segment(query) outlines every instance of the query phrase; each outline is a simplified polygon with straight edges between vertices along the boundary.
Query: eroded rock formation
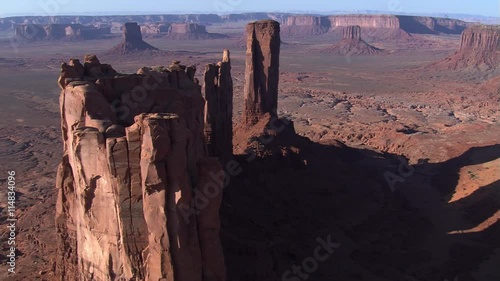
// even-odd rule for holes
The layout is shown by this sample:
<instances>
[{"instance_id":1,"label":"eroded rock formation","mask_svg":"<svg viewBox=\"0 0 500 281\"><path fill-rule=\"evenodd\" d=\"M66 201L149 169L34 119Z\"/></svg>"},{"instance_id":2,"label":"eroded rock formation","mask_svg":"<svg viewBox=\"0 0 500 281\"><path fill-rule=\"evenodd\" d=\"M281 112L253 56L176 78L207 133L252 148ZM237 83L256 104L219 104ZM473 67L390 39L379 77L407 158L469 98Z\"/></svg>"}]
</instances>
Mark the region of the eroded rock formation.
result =
<instances>
[{"instance_id":1,"label":"eroded rock formation","mask_svg":"<svg viewBox=\"0 0 500 281\"><path fill-rule=\"evenodd\" d=\"M93 27L87 27L80 24L70 24L65 29L65 34L67 38L72 39L83 39L85 40L102 38L107 35L111 34L111 29L109 26Z\"/></svg>"},{"instance_id":2,"label":"eroded rock formation","mask_svg":"<svg viewBox=\"0 0 500 281\"><path fill-rule=\"evenodd\" d=\"M359 26L349 26L343 30L343 39L360 40L361 40L361 27Z\"/></svg>"},{"instance_id":3,"label":"eroded rock formation","mask_svg":"<svg viewBox=\"0 0 500 281\"><path fill-rule=\"evenodd\" d=\"M173 39L208 39L223 38L227 36L215 33L208 33L205 26L200 24L192 23L174 23L171 25L171 29L167 37Z\"/></svg>"},{"instance_id":4,"label":"eroded rock formation","mask_svg":"<svg viewBox=\"0 0 500 281\"><path fill-rule=\"evenodd\" d=\"M475 68L479 70L489 70L496 69L500 61L500 26L493 26L479 25L466 29L462 34L460 48L458 52L442 61L432 65L441 68L453 69L456 70L470 68Z\"/></svg>"},{"instance_id":5,"label":"eroded rock formation","mask_svg":"<svg viewBox=\"0 0 500 281\"><path fill-rule=\"evenodd\" d=\"M222 34L212 33L207 32L206 27L203 25L195 23L158 23L154 24L148 24L141 27L141 31L145 34L163 38L173 39L180 40L194 40L209 39L223 38L228 37Z\"/></svg>"},{"instance_id":6,"label":"eroded rock formation","mask_svg":"<svg viewBox=\"0 0 500 281\"><path fill-rule=\"evenodd\" d=\"M231 75L231 71L230 54L228 50L224 50L222 61L215 64L208 64L205 69L203 91L206 99L205 120L205 136L207 140L208 150L209 156L218 157L224 164L232 157L233 149L232 139L233 137L232 121L233 109L233 83Z\"/></svg>"},{"instance_id":7,"label":"eroded rock formation","mask_svg":"<svg viewBox=\"0 0 500 281\"><path fill-rule=\"evenodd\" d=\"M246 26L247 38L246 64L245 73L244 99L243 124L250 126L256 124L261 116L268 113L272 116L277 116L278 85L279 83L279 64L280 46L281 42L280 37L280 25L277 21L269 20L264 20L250 23Z\"/></svg>"},{"instance_id":8,"label":"eroded rock formation","mask_svg":"<svg viewBox=\"0 0 500 281\"><path fill-rule=\"evenodd\" d=\"M45 39L47 35L45 30L43 26L34 24L22 24L24 25L20 25L16 26L15 34L17 39L20 40L33 41Z\"/></svg>"},{"instance_id":9,"label":"eroded rock formation","mask_svg":"<svg viewBox=\"0 0 500 281\"><path fill-rule=\"evenodd\" d=\"M111 33L110 27L102 27L86 26L79 24L50 24L46 25L34 24L23 24L16 27L16 39L22 41L52 40L82 40L102 38L102 37Z\"/></svg>"},{"instance_id":10,"label":"eroded rock formation","mask_svg":"<svg viewBox=\"0 0 500 281\"><path fill-rule=\"evenodd\" d=\"M291 16L283 17L281 21L283 25L281 33L285 36L299 37L322 34L350 26L359 26L364 29L367 29L374 33L378 30L380 35L386 35L389 30L396 31L401 31L390 36L402 36L406 33L427 34L459 34L471 24L459 20L428 17L402 16L392 15L349 15L323 16L301 15L295 15Z\"/></svg>"},{"instance_id":11,"label":"eroded rock formation","mask_svg":"<svg viewBox=\"0 0 500 281\"><path fill-rule=\"evenodd\" d=\"M328 32L331 28L331 24L327 17L310 16L304 15L302 16L292 16L288 17L282 21L283 26L282 31L283 36L296 37L315 35L323 34Z\"/></svg>"},{"instance_id":12,"label":"eroded rock formation","mask_svg":"<svg viewBox=\"0 0 500 281\"><path fill-rule=\"evenodd\" d=\"M111 72L111 67L101 64L96 56L86 56L84 65L74 59L64 65L60 80L62 90L60 102L64 148L64 155L58 170L57 185L59 194L57 202L56 221L58 237L58 258L56 264L56 272L61 280L120 280L225 281L225 265L219 235L220 222L218 212L221 200L224 175L218 158L208 158L204 133L204 102L200 87L193 77L193 68L186 67L177 62L161 71L154 71L149 68L141 68L137 74L127 75Z\"/></svg>"},{"instance_id":13,"label":"eroded rock formation","mask_svg":"<svg viewBox=\"0 0 500 281\"><path fill-rule=\"evenodd\" d=\"M157 34L166 33L170 32L171 28L171 24L169 23L156 23L152 24L149 24L141 25L141 33L145 35L152 34Z\"/></svg>"},{"instance_id":14,"label":"eroded rock formation","mask_svg":"<svg viewBox=\"0 0 500 281\"><path fill-rule=\"evenodd\" d=\"M125 23L123 27L123 36L124 42L114 47L111 52L115 53L124 54L137 52L144 51L154 51L158 49L143 41L141 30L140 26L136 23Z\"/></svg>"},{"instance_id":15,"label":"eroded rock formation","mask_svg":"<svg viewBox=\"0 0 500 281\"><path fill-rule=\"evenodd\" d=\"M332 53L342 55L367 55L376 54L381 52L381 50L375 47L370 45L361 39L361 26L347 26L343 31L343 38L341 41L325 50L325 53Z\"/></svg>"}]
</instances>

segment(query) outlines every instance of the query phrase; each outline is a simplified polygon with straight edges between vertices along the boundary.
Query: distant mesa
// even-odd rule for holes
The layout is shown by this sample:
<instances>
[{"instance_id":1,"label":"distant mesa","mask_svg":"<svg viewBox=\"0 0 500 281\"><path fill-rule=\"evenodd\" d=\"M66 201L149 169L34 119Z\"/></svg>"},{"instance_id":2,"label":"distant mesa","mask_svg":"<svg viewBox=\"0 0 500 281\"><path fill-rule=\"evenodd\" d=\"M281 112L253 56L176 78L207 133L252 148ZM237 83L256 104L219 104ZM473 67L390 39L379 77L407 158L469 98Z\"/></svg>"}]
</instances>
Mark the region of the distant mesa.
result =
<instances>
[{"instance_id":1,"label":"distant mesa","mask_svg":"<svg viewBox=\"0 0 500 281\"><path fill-rule=\"evenodd\" d=\"M367 43L361 39L361 27L356 25L347 27L343 31L343 39L339 42L332 46L327 48L324 52L342 55L368 55L377 54L383 51Z\"/></svg>"},{"instance_id":2,"label":"distant mesa","mask_svg":"<svg viewBox=\"0 0 500 281\"><path fill-rule=\"evenodd\" d=\"M290 16L282 20L282 35L286 37L302 37L314 35L318 35L326 33L331 29L331 24L328 17L309 16L306 15L302 16Z\"/></svg>"},{"instance_id":3,"label":"distant mesa","mask_svg":"<svg viewBox=\"0 0 500 281\"><path fill-rule=\"evenodd\" d=\"M141 30L140 26L136 23L125 23L123 29L123 34L124 42L114 47L111 51L111 53L120 54L125 54L138 52L151 51L157 51L158 49L143 41Z\"/></svg>"},{"instance_id":4,"label":"distant mesa","mask_svg":"<svg viewBox=\"0 0 500 281\"><path fill-rule=\"evenodd\" d=\"M340 28L344 28L350 26L358 26L367 30L367 34L373 34L374 37L380 36L398 39L405 39L405 35L414 34L459 34L471 25L461 20L427 17L404 16L388 15L347 15L325 16L299 15L293 15L291 16L286 16L281 19L283 36L294 37L305 37L313 35L319 35L331 32L334 32Z\"/></svg>"},{"instance_id":5,"label":"distant mesa","mask_svg":"<svg viewBox=\"0 0 500 281\"><path fill-rule=\"evenodd\" d=\"M211 33L207 32L206 26L200 24L194 23L157 23L153 24L148 24L141 26L141 32L147 36L151 36L171 39L182 40L196 40L211 39L226 38L227 36L223 34Z\"/></svg>"},{"instance_id":6,"label":"distant mesa","mask_svg":"<svg viewBox=\"0 0 500 281\"><path fill-rule=\"evenodd\" d=\"M440 69L456 70L467 69L476 69L482 71L495 70L500 62L500 26L495 26L477 25L464 30L461 37L461 42L459 51L442 61L433 64L430 66Z\"/></svg>"},{"instance_id":7,"label":"distant mesa","mask_svg":"<svg viewBox=\"0 0 500 281\"><path fill-rule=\"evenodd\" d=\"M30 42L42 40L82 40L97 39L105 37L107 35L111 34L111 28L108 26L94 27L96 26L86 26L79 24L50 24L46 25L36 24L21 24L16 26L15 33L15 39L24 42Z\"/></svg>"}]
</instances>

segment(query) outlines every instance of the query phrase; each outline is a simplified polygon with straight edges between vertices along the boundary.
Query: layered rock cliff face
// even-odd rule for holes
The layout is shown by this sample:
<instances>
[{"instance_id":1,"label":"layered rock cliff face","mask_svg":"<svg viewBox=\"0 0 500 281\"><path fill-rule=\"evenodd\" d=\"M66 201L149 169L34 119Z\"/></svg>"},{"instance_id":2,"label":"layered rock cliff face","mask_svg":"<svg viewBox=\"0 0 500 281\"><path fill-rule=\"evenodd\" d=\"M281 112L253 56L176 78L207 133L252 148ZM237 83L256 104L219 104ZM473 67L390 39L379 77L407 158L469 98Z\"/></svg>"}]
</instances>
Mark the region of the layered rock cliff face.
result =
<instances>
[{"instance_id":1,"label":"layered rock cliff face","mask_svg":"<svg viewBox=\"0 0 500 281\"><path fill-rule=\"evenodd\" d=\"M157 37L173 39L180 40L191 40L210 39L223 38L228 37L222 34L212 33L207 32L206 28L204 25L193 23L157 23L153 24L147 24L141 27L141 31L145 34L149 35L153 35Z\"/></svg>"},{"instance_id":2,"label":"layered rock cliff face","mask_svg":"<svg viewBox=\"0 0 500 281\"><path fill-rule=\"evenodd\" d=\"M341 15L339 16L291 16L283 17L282 22L283 26L282 31L283 35L288 36L303 36L323 34L328 32L332 32L339 28L343 28L357 25L364 29L373 29L385 31L390 30L397 30L408 33L425 34L459 34L471 24L459 20L427 17L402 16L388 15Z\"/></svg>"},{"instance_id":3,"label":"layered rock cliff face","mask_svg":"<svg viewBox=\"0 0 500 281\"><path fill-rule=\"evenodd\" d=\"M24 25L20 25L16 26L15 34L17 39L19 40L34 41L39 40L43 40L47 35L44 27L40 25L30 24L26 24Z\"/></svg>"},{"instance_id":4,"label":"layered rock cliff face","mask_svg":"<svg viewBox=\"0 0 500 281\"><path fill-rule=\"evenodd\" d=\"M205 136L207 140L208 150L209 156L218 157L223 163L227 163L232 158L233 152L233 146L232 142L233 134L233 125L232 121L233 113L233 83L231 75L231 67L229 50L224 50L222 61L215 64L209 64L205 67L203 90L206 101L205 116Z\"/></svg>"},{"instance_id":5,"label":"layered rock cliff face","mask_svg":"<svg viewBox=\"0 0 500 281\"><path fill-rule=\"evenodd\" d=\"M158 49L145 42L142 37L141 29L137 23L125 23L123 29L123 36L124 42L114 47L111 51L113 53L124 54L137 52L144 51L154 51Z\"/></svg>"},{"instance_id":6,"label":"layered rock cliff face","mask_svg":"<svg viewBox=\"0 0 500 281\"><path fill-rule=\"evenodd\" d=\"M330 30L331 24L327 17L307 16L292 16L286 18L282 20L282 29L281 33L285 36L292 37L297 37L314 35L318 35L326 33Z\"/></svg>"},{"instance_id":7,"label":"layered rock cliff face","mask_svg":"<svg viewBox=\"0 0 500 281\"><path fill-rule=\"evenodd\" d=\"M461 43L459 51L444 60L433 65L439 68L445 67L443 68L458 70L460 69L473 68L486 71L489 70L497 69L500 62L500 26L487 26L481 25L466 29L462 34L461 39Z\"/></svg>"},{"instance_id":8,"label":"layered rock cliff face","mask_svg":"<svg viewBox=\"0 0 500 281\"><path fill-rule=\"evenodd\" d=\"M95 56L87 56L83 65L75 59L64 65L59 82L63 89L60 98L61 122L64 145L64 155L58 170L57 184L58 192L56 218L58 249L56 271L61 280L120 280L225 281L225 266L219 235L220 222L218 212L221 199L224 174L217 158L208 158L204 132L204 100L199 86L194 78L194 68L181 65L177 61L160 72L145 68L132 75L117 74L109 65L102 65Z\"/></svg>"},{"instance_id":9,"label":"layered rock cliff face","mask_svg":"<svg viewBox=\"0 0 500 281\"><path fill-rule=\"evenodd\" d=\"M405 31L410 33L425 34L459 34L472 24L462 21L453 19L441 18L426 17L404 16L397 16L400 23L400 27Z\"/></svg>"},{"instance_id":10,"label":"layered rock cliff face","mask_svg":"<svg viewBox=\"0 0 500 281\"><path fill-rule=\"evenodd\" d=\"M256 124L261 117L267 113L273 116L277 116L278 85L279 83L279 60L281 39L280 38L280 25L277 21L269 20L256 21L258 22L249 23L246 27L247 40L246 63L245 74L244 99L243 124L249 126Z\"/></svg>"},{"instance_id":11,"label":"layered rock cliff face","mask_svg":"<svg viewBox=\"0 0 500 281\"><path fill-rule=\"evenodd\" d=\"M361 40L361 27L359 26L349 26L343 30L343 39L354 40Z\"/></svg>"},{"instance_id":12,"label":"layered rock cliff face","mask_svg":"<svg viewBox=\"0 0 500 281\"><path fill-rule=\"evenodd\" d=\"M52 40L56 40L64 38L66 35L66 34L65 30L66 26L61 24L52 24L44 27L47 35L47 39Z\"/></svg>"},{"instance_id":13,"label":"layered rock cliff face","mask_svg":"<svg viewBox=\"0 0 500 281\"><path fill-rule=\"evenodd\" d=\"M111 27L107 26L95 27L88 27L78 24L73 24L65 27L65 34L66 38L73 39L81 39L86 40L93 39L97 39L105 37L107 35L111 34Z\"/></svg>"},{"instance_id":14,"label":"layered rock cliff face","mask_svg":"<svg viewBox=\"0 0 500 281\"><path fill-rule=\"evenodd\" d=\"M367 55L376 54L381 52L381 50L375 47L370 45L361 39L361 26L349 26L343 30L343 39L339 42L331 46L324 50L325 53L332 53L342 55Z\"/></svg>"},{"instance_id":15,"label":"layered rock cliff face","mask_svg":"<svg viewBox=\"0 0 500 281\"><path fill-rule=\"evenodd\" d=\"M357 25L363 28L368 28L391 29L396 29L400 28L400 22L396 16L382 15L353 15L349 16L331 16L327 17L332 27L345 27Z\"/></svg>"},{"instance_id":16,"label":"layered rock cliff face","mask_svg":"<svg viewBox=\"0 0 500 281\"><path fill-rule=\"evenodd\" d=\"M141 25L141 33L145 35L151 34L155 34L166 33L170 32L171 28L171 24L169 23L157 23L153 24L149 24Z\"/></svg>"},{"instance_id":17,"label":"layered rock cliff face","mask_svg":"<svg viewBox=\"0 0 500 281\"><path fill-rule=\"evenodd\" d=\"M47 25L31 24L23 24L16 27L16 39L22 41L52 40L81 40L101 38L111 33L111 29L108 27L103 27L85 26L78 24L51 24Z\"/></svg>"}]
</instances>

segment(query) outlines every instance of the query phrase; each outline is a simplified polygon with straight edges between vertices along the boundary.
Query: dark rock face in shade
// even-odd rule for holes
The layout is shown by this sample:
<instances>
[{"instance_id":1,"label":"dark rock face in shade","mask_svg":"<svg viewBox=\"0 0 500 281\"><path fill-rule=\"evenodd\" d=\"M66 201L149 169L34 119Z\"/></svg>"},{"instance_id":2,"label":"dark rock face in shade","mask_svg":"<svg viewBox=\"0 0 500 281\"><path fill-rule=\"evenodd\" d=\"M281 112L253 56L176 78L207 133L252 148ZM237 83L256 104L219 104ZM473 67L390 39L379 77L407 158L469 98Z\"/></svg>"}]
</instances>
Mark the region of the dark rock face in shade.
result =
<instances>
[{"instance_id":1,"label":"dark rock face in shade","mask_svg":"<svg viewBox=\"0 0 500 281\"><path fill-rule=\"evenodd\" d=\"M125 23L123 31L124 42L114 47L111 51L113 53L122 54L138 52L145 51L154 51L158 49L143 41L141 30L140 26L136 23Z\"/></svg>"},{"instance_id":2,"label":"dark rock face in shade","mask_svg":"<svg viewBox=\"0 0 500 281\"><path fill-rule=\"evenodd\" d=\"M215 64L208 64L205 69L203 91L206 99L205 118L205 136L207 140L208 150L209 156L213 157L217 157L224 163L231 159L233 151L232 137L233 137L232 119L233 111L233 83L231 75L231 65L229 51L224 49L222 61Z\"/></svg>"}]
</instances>

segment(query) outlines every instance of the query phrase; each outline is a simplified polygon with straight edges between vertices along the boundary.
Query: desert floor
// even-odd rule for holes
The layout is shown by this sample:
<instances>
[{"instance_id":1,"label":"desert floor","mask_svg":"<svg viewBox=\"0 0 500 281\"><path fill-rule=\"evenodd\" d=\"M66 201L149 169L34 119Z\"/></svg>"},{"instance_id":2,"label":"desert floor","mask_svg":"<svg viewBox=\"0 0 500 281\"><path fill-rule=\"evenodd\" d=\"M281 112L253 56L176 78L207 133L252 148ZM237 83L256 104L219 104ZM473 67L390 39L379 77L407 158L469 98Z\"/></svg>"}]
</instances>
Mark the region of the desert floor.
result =
<instances>
[{"instance_id":1,"label":"desert floor","mask_svg":"<svg viewBox=\"0 0 500 281\"><path fill-rule=\"evenodd\" d=\"M392 213L384 214L375 208L368 210L373 201L363 202L363 197L354 195L345 197L356 202L308 198L312 202L343 206L335 216L335 224L343 226L339 239L343 245L354 244L344 255L353 258L352 262L333 262L324 267L344 267L344 273L322 269L309 280L439 280L449 279L487 281L500 280L500 231L499 227L500 211L500 82L495 71L479 72L473 70L453 71L438 69L429 65L443 59L458 49L460 36L417 36L409 42L369 42L387 52L372 56L343 56L326 54L322 51L335 40L326 35L307 38L281 38L279 114L294 121L297 133L323 145L339 140L354 150L369 151L375 155L396 157L403 156L415 171L405 175L395 192L396 200L402 200L433 226L414 233L416 245L394 243L390 246L401 251L390 259L373 238L360 237L360 232L377 232L384 237L384 227L367 223L382 222L388 216L389 228L419 223L414 221L394 221ZM16 170L18 221L18 250L17 275L6 277L7 227L1 226L3 251L0 255L0 280L54 280L52 269L56 247L54 218L57 193L55 188L56 172L62 151L58 100L60 91L57 82L61 63L71 58L83 58L84 54L95 53L102 63L111 64L118 72L133 73L142 66L168 65L174 60L197 65L200 80L205 64L216 62L221 59L223 49L231 49L235 99L235 126L239 123L243 102L245 52L238 28L231 39L176 41L145 37L145 41L167 52L162 54L120 56L107 53L121 38L75 42L40 42L20 45L10 42L8 33L0 34L0 106L1 222L5 217L7 170ZM314 249L314 239L319 233L282 239L303 242L300 246L305 256ZM374 177L383 184L386 170L398 174L398 161L380 167L380 174L363 175L361 162L358 177ZM369 267L379 259L384 259L393 269ZM342 172L333 166L322 169L331 176ZM367 209L365 218L356 218L357 207ZM229 195L232 207L238 202L235 188ZM230 241L231 231L223 224L224 241ZM410 255L408 264L403 262L405 247ZM311 227L294 225L294 229L310 231ZM236 271L231 260L228 264L230 275ZM228 31L224 26L210 27L215 31ZM263 214L254 213L257 223ZM241 202L241 208L252 204ZM245 216L253 216L247 209Z\"/></svg>"}]
</instances>

